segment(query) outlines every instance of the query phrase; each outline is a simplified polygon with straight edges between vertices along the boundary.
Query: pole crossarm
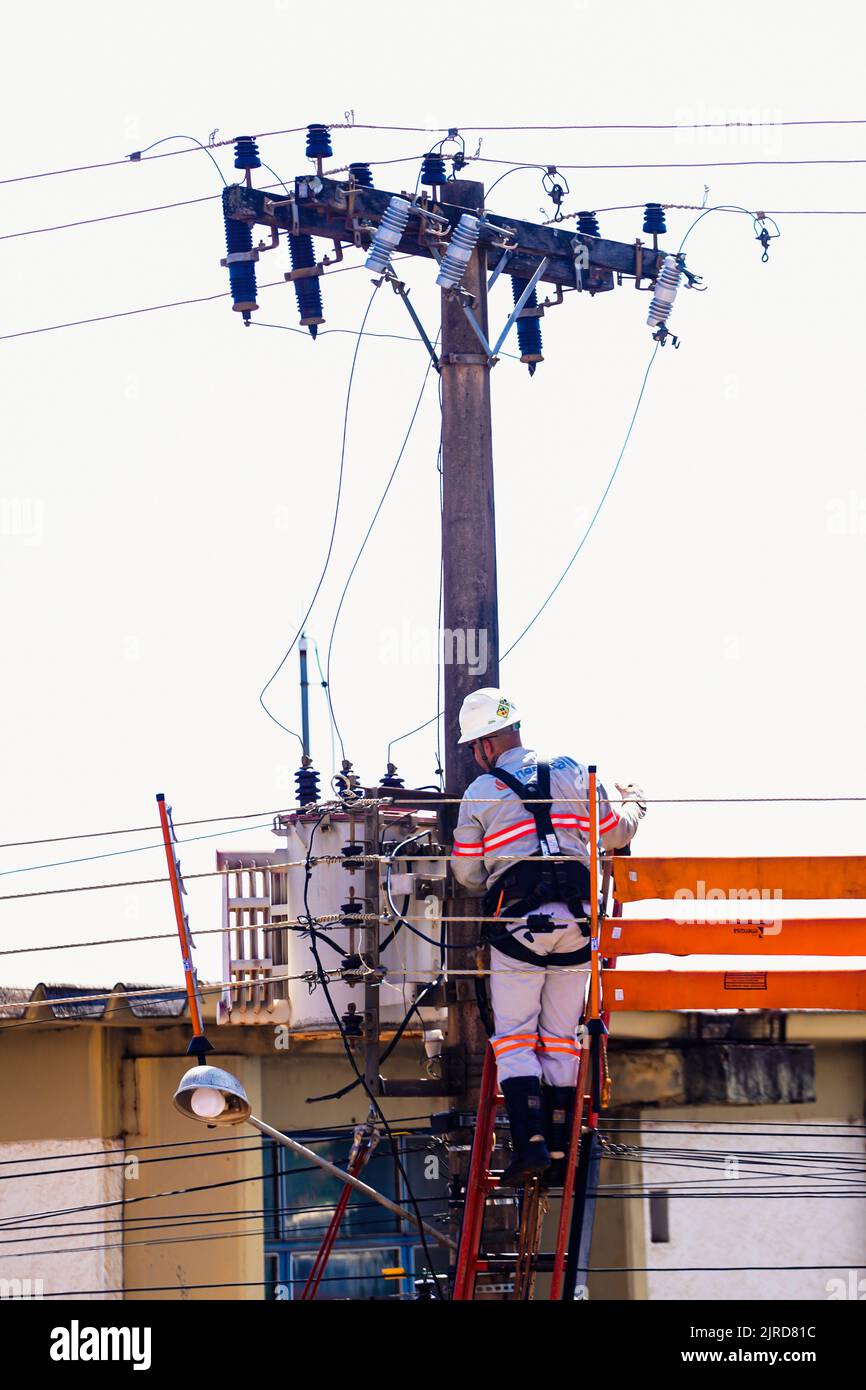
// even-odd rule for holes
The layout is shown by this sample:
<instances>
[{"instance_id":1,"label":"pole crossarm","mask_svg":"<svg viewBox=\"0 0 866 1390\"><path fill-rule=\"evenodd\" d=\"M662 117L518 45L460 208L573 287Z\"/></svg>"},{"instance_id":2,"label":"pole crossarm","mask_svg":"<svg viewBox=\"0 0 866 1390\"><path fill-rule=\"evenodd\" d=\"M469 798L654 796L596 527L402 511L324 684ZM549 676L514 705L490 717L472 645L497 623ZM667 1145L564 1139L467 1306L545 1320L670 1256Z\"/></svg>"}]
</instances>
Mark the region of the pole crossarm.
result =
<instances>
[{"instance_id":1,"label":"pole crossarm","mask_svg":"<svg viewBox=\"0 0 866 1390\"><path fill-rule=\"evenodd\" d=\"M479 245L501 260L505 247L509 247L507 273L528 279L533 276L541 259L547 259L540 281L567 288L581 287L590 293L613 289L615 275L654 280L666 253L638 242L624 243L506 217L484 211ZM291 197L279 196L243 185L230 185L222 193L225 216L289 233L323 237L340 244L366 245L382 218L393 195L389 192L344 183L333 179L304 176L296 179ZM395 252L432 258L432 251L425 238L426 219L410 213L407 228ZM417 206L447 221L452 230L467 210L478 216L478 210L441 200Z\"/></svg>"}]
</instances>

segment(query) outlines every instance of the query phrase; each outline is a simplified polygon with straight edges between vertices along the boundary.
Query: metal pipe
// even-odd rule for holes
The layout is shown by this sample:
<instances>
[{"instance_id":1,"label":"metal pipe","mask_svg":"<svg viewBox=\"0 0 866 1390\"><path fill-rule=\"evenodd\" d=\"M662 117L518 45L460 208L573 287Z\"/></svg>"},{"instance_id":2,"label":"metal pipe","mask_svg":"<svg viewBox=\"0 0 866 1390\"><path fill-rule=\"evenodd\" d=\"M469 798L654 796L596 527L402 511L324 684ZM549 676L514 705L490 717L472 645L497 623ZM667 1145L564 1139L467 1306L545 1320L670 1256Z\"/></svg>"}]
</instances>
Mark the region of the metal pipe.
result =
<instances>
[{"instance_id":1,"label":"metal pipe","mask_svg":"<svg viewBox=\"0 0 866 1390\"><path fill-rule=\"evenodd\" d=\"M310 757L309 698L308 691L309 687L307 665L308 642L305 634L302 634L299 643L300 678L303 756Z\"/></svg>"},{"instance_id":2,"label":"metal pipe","mask_svg":"<svg viewBox=\"0 0 866 1390\"><path fill-rule=\"evenodd\" d=\"M298 1156L315 1165L331 1176L361 1192L390 1211L402 1221L409 1220L441 1245L449 1249L456 1250L456 1242L424 1221L419 1221L411 1210L407 1210L367 1184L318 1155L308 1148L280 1132L251 1114L248 1119L249 1124L263 1134L291 1150Z\"/></svg>"}]
</instances>

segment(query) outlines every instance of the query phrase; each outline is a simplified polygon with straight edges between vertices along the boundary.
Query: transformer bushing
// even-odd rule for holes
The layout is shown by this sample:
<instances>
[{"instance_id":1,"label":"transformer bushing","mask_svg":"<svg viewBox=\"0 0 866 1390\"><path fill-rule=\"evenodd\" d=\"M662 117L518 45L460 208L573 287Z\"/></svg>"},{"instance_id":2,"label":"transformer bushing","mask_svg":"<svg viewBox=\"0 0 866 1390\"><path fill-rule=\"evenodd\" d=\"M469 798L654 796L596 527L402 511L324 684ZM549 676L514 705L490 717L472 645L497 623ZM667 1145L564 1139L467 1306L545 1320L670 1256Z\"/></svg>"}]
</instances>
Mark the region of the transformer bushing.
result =
<instances>
[{"instance_id":1,"label":"transformer bushing","mask_svg":"<svg viewBox=\"0 0 866 1390\"><path fill-rule=\"evenodd\" d=\"M591 211L579 211L578 216L578 232L585 235L589 235L597 237L600 235L599 224L596 213Z\"/></svg>"},{"instance_id":2,"label":"transformer bushing","mask_svg":"<svg viewBox=\"0 0 866 1390\"><path fill-rule=\"evenodd\" d=\"M238 137L235 143L235 149L234 168L239 169L257 169L261 167L261 162L257 142L253 137Z\"/></svg>"},{"instance_id":3,"label":"transformer bushing","mask_svg":"<svg viewBox=\"0 0 866 1390\"><path fill-rule=\"evenodd\" d=\"M224 218L230 289L233 301L233 310L241 313L245 324L249 325L251 312L257 310L255 261L251 258L237 261L231 261L232 256L253 253L251 224L223 214Z\"/></svg>"},{"instance_id":4,"label":"transformer bushing","mask_svg":"<svg viewBox=\"0 0 866 1390\"><path fill-rule=\"evenodd\" d=\"M534 375L537 364L543 360L540 318L533 316L524 318L519 316L516 321L517 335L521 353L521 362L527 365L530 375ZM529 283L527 279L512 275L511 281L515 306ZM524 305L524 309L537 308L538 304L536 288L534 286Z\"/></svg>"},{"instance_id":5,"label":"transformer bushing","mask_svg":"<svg viewBox=\"0 0 866 1390\"><path fill-rule=\"evenodd\" d=\"M304 276L293 281L301 324L307 327L313 339L317 336L318 325L324 322L322 299L319 276ZM315 253L312 237L308 234L293 235L289 234L288 239L292 270L311 268L316 265Z\"/></svg>"},{"instance_id":6,"label":"transformer bushing","mask_svg":"<svg viewBox=\"0 0 866 1390\"><path fill-rule=\"evenodd\" d=\"M374 183L371 167L369 163L358 162L349 164L349 172L358 187L374 188Z\"/></svg>"},{"instance_id":7,"label":"transformer bushing","mask_svg":"<svg viewBox=\"0 0 866 1390\"><path fill-rule=\"evenodd\" d=\"M307 157L317 159L332 158L333 152L330 131L324 124L315 123L309 125L307 129L306 152Z\"/></svg>"}]
</instances>

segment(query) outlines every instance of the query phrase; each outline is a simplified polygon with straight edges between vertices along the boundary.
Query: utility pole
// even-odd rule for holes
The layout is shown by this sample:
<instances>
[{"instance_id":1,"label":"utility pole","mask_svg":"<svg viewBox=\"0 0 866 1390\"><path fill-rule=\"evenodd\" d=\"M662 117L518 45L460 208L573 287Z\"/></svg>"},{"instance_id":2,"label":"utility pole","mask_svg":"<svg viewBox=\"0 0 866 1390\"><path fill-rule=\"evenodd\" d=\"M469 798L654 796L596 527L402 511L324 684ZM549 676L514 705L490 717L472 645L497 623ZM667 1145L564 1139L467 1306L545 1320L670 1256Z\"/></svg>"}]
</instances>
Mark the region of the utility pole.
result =
<instances>
[{"instance_id":1,"label":"utility pole","mask_svg":"<svg viewBox=\"0 0 866 1390\"><path fill-rule=\"evenodd\" d=\"M441 376L442 380L443 559L444 674L445 795L459 798L479 771L469 745L459 746L459 710L466 695L481 685L499 684L499 638L493 469L490 362L462 308L458 291L442 290ZM449 1007L448 1052L463 1062L458 1108L475 1107L487 1041L478 1010L473 981L464 979L456 981L456 999ZM462 279L462 288L473 297L472 310L484 334L488 337L487 258L484 246L478 242ZM484 202L484 185L474 181L454 181L447 186L449 201L480 216ZM478 934L475 922L457 921L448 930L453 944L474 944ZM456 917L468 917L481 908L478 900L461 897L450 900ZM470 668L469 653L486 654L486 670ZM447 830L453 829L457 807L448 806L446 813ZM468 952L461 964L472 964Z\"/></svg>"},{"instance_id":2,"label":"utility pole","mask_svg":"<svg viewBox=\"0 0 866 1390\"><path fill-rule=\"evenodd\" d=\"M460 795L478 771L469 746L457 747L459 709L465 696L480 685L498 685L498 620L491 407L490 364L462 308L456 292L443 289L441 350L443 509L443 597L444 629L451 635L444 666L444 721L446 792L450 796ZM461 285L474 299L473 311L484 333L488 334L486 249L479 242L469 262ZM480 182L461 181L448 184L449 200L474 213L483 209L484 189ZM486 670L473 672L468 661L454 659L463 651L486 654Z\"/></svg>"},{"instance_id":3,"label":"utility pole","mask_svg":"<svg viewBox=\"0 0 866 1390\"><path fill-rule=\"evenodd\" d=\"M280 245L280 231L289 235L293 269L284 277L294 282L303 324L322 323L321 278L348 245L365 252L379 240L378 265L401 297L442 378L444 682L446 795L459 799L478 771L470 750L457 744L459 708L470 689L499 683L499 655L490 376L507 329L520 312L536 317L561 305L566 294L575 290L577 302L631 280L637 288L657 284L667 253L640 240L617 242L601 237L594 214L581 214L579 226L541 225L484 211L484 187L480 182L458 179L443 182L427 180L434 192L393 194L373 187L371 166L356 164L346 182L324 175L320 157L316 173L298 177L285 197L252 186L248 141L236 151L236 167L247 169L247 182L225 188L223 202L233 308L248 322L256 307L255 261ZM432 273L444 250L459 242L461 218L483 216L474 226L475 242L465 268L443 293L440 358L391 266L391 256L425 259ZM454 1061L448 1091L462 1111L477 1107L481 1069L487 1045L471 979L459 978L451 985L447 1055ZM503 271L527 286L494 344L488 330L488 251L493 263L491 282ZM378 1027L371 990L366 995L367 1068L371 1089L375 1089ZM667 268L671 286L656 304L657 341L664 341L666 313L681 273L695 281L679 255L676 269ZM452 921L448 939L455 944L475 944L478 925L473 921ZM480 916L478 900L457 897L448 903L454 918ZM527 308L527 299L535 287L553 286L556 297ZM311 237L330 242L327 256L316 262ZM368 903L376 900L379 879L369 872L365 887ZM456 806L444 807L443 826L447 839L456 818ZM256 224L269 230L271 240L253 245L252 231ZM471 968L475 960L469 951L458 960ZM368 950L375 951L374 930L366 933Z\"/></svg>"}]
</instances>

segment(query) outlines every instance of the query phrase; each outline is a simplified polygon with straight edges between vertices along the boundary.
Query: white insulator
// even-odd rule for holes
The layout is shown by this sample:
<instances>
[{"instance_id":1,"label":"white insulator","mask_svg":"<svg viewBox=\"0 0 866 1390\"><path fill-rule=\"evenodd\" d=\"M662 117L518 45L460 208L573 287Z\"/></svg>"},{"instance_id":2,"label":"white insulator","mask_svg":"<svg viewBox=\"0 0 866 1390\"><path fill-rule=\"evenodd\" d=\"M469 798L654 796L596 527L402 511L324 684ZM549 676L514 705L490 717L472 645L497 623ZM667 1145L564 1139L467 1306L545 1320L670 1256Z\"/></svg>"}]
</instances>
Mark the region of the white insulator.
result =
<instances>
[{"instance_id":1,"label":"white insulator","mask_svg":"<svg viewBox=\"0 0 866 1390\"><path fill-rule=\"evenodd\" d=\"M430 1029L425 1031L424 1036L424 1045L426 1054L429 1060L433 1060L441 1056L444 1045L445 1037L443 1030L439 1029Z\"/></svg>"},{"instance_id":2,"label":"white insulator","mask_svg":"<svg viewBox=\"0 0 866 1390\"><path fill-rule=\"evenodd\" d=\"M442 261L436 283L443 288L454 288L459 285L480 235L481 219L469 214L463 214L453 232L447 249Z\"/></svg>"},{"instance_id":3,"label":"white insulator","mask_svg":"<svg viewBox=\"0 0 866 1390\"><path fill-rule=\"evenodd\" d=\"M406 200L393 195L374 236L374 239L365 263L367 268L379 273L385 270L392 254L399 245L407 225L411 204Z\"/></svg>"},{"instance_id":4,"label":"white insulator","mask_svg":"<svg viewBox=\"0 0 866 1390\"><path fill-rule=\"evenodd\" d=\"M648 326L658 326L666 322L677 293L683 272L681 265L674 255L666 255L655 284L647 320Z\"/></svg>"}]
</instances>

